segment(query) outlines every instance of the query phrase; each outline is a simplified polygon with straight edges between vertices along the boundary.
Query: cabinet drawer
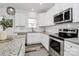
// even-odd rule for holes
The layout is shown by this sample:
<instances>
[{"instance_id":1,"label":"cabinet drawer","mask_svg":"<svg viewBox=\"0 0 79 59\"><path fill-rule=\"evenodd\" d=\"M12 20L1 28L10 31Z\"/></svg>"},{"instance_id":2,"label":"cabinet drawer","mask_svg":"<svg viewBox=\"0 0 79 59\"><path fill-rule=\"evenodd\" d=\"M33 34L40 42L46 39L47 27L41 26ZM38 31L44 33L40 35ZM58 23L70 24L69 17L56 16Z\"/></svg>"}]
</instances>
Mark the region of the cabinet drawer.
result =
<instances>
[{"instance_id":1,"label":"cabinet drawer","mask_svg":"<svg viewBox=\"0 0 79 59\"><path fill-rule=\"evenodd\" d=\"M79 49L79 48L72 45L68 45L70 46L64 46L64 49L67 50L72 50L70 51L74 50L72 51L78 51Z\"/></svg>"},{"instance_id":2,"label":"cabinet drawer","mask_svg":"<svg viewBox=\"0 0 79 59\"><path fill-rule=\"evenodd\" d=\"M72 54L66 51L65 53L64 51L64 56L74 56Z\"/></svg>"},{"instance_id":3,"label":"cabinet drawer","mask_svg":"<svg viewBox=\"0 0 79 59\"><path fill-rule=\"evenodd\" d=\"M64 43L64 47L69 48L79 49L79 45L69 42L65 41Z\"/></svg>"},{"instance_id":4,"label":"cabinet drawer","mask_svg":"<svg viewBox=\"0 0 79 59\"><path fill-rule=\"evenodd\" d=\"M79 45L69 42L65 41L64 44L64 54L70 53L68 55L70 54L71 55L75 56L79 56Z\"/></svg>"}]
</instances>

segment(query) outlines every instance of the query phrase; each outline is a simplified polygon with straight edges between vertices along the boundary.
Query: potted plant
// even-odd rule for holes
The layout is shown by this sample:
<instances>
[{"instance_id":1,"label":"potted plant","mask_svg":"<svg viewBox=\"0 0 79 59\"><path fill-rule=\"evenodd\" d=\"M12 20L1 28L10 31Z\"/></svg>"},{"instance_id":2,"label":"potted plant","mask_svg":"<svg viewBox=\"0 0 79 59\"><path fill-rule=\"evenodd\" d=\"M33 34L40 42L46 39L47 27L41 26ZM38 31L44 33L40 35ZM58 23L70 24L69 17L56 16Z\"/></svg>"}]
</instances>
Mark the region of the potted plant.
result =
<instances>
[{"instance_id":1,"label":"potted plant","mask_svg":"<svg viewBox=\"0 0 79 59\"><path fill-rule=\"evenodd\" d=\"M5 19L4 16L0 22L0 25L2 25L3 29L4 32L7 28L12 27L13 27L13 20L11 19Z\"/></svg>"}]
</instances>

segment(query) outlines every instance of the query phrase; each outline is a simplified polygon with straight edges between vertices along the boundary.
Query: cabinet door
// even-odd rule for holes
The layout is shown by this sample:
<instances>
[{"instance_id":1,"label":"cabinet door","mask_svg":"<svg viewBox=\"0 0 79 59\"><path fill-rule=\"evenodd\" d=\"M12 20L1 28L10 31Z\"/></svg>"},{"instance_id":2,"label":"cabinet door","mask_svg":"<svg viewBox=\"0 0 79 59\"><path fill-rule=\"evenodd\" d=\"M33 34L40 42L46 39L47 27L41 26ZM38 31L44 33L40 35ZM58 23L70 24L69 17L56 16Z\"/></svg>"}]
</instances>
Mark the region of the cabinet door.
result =
<instances>
[{"instance_id":1,"label":"cabinet door","mask_svg":"<svg viewBox=\"0 0 79 59\"><path fill-rule=\"evenodd\" d=\"M41 34L41 42L44 47L49 51L49 36L45 34Z\"/></svg>"},{"instance_id":2,"label":"cabinet door","mask_svg":"<svg viewBox=\"0 0 79 59\"><path fill-rule=\"evenodd\" d=\"M38 17L38 22L39 26L44 26L45 22L45 13L40 13Z\"/></svg>"},{"instance_id":3,"label":"cabinet door","mask_svg":"<svg viewBox=\"0 0 79 59\"><path fill-rule=\"evenodd\" d=\"M27 44L33 44L40 43L40 34L38 33L27 33Z\"/></svg>"},{"instance_id":4,"label":"cabinet door","mask_svg":"<svg viewBox=\"0 0 79 59\"><path fill-rule=\"evenodd\" d=\"M77 4L74 4L73 9L73 22L79 22L79 3L75 3Z\"/></svg>"},{"instance_id":5,"label":"cabinet door","mask_svg":"<svg viewBox=\"0 0 79 59\"><path fill-rule=\"evenodd\" d=\"M70 54L71 57L71 55L75 56L79 56L79 50L78 52L79 48L79 45L69 42L65 41L64 44L64 55L67 54L65 55L69 54L68 55Z\"/></svg>"}]
</instances>

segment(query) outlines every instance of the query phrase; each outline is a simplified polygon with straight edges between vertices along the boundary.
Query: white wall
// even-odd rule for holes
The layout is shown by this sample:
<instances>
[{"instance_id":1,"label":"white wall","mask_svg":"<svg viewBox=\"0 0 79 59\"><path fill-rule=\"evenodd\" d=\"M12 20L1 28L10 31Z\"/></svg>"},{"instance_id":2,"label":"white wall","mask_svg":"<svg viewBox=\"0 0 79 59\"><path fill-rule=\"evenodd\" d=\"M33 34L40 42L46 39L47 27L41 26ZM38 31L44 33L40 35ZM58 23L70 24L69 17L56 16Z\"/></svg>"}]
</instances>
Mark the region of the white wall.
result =
<instances>
[{"instance_id":1,"label":"white wall","mask_svg":"<svg viewBox=\"0 0 79 59\"><path fill-rule=\"evenodd\" d=\"M6 10L6 8L0 7L0 16L2 16L7 15Z\"/></svg>"}]
</instances>

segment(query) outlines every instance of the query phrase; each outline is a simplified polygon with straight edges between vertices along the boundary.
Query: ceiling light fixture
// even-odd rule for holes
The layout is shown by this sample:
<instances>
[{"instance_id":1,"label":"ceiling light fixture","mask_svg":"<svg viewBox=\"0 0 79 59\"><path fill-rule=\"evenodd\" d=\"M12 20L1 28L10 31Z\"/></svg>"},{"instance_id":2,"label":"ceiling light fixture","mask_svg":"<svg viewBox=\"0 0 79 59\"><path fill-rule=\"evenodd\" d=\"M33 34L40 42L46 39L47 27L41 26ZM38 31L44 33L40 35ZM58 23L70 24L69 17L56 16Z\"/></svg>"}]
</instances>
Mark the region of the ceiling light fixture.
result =
<instances>
[{"instance_id":1,"label":"ceiling light fixture","mask_svg":"<svg viewBox=\"0 0 79 59\"><path fill-rule=\"evenodd\" d=\"M13 11L12 7L11 9L10 7L10 11Z\"/></svg>"},{"instance_id":2,"label":"ceiling light fixture","mask_svg":"<svg viewBox=\"0 0 79 59\"><path fill-rule=\"evenodd\" d=\"M12 7L7 7L7 13L10 15L15 15L15 9Z\"/></svg>"}]
</instances>

